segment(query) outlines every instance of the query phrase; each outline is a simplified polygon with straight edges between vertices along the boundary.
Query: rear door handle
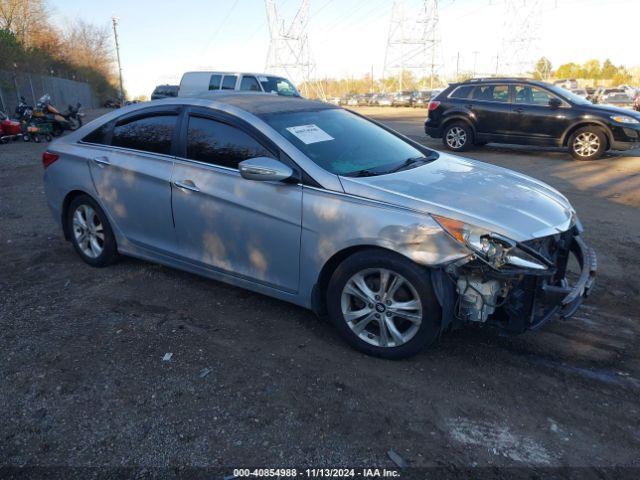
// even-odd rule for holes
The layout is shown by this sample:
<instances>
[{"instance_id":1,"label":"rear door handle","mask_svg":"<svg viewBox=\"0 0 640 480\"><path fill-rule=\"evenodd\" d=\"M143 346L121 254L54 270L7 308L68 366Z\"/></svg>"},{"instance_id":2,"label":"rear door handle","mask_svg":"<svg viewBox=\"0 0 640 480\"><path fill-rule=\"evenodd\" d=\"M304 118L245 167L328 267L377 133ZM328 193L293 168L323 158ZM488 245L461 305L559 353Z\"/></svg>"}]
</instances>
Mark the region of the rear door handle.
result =
<instances>
[{"instance_id":1,"label":"rear door handle","mask_svg":"<svg viewBox=\"0 0 640 480\"><path fill-rule=\"evenodd\" d=\"M199 189L192 180L184 180L182 181L174 181L174 185L179 188L182 189L197 192L201 191Z\"/></svg>"},{"instance_id":2,"label":"rear door handle","mask_svg":"<svg viewBox=\"0 0 640 480\"><path fill-rule=\"evenodd\" d=\"M102 168L102 167L110 165L110 161L109 161L108 157L104 156L93 157L93 162Z\"/></svg>"}]
</instances>

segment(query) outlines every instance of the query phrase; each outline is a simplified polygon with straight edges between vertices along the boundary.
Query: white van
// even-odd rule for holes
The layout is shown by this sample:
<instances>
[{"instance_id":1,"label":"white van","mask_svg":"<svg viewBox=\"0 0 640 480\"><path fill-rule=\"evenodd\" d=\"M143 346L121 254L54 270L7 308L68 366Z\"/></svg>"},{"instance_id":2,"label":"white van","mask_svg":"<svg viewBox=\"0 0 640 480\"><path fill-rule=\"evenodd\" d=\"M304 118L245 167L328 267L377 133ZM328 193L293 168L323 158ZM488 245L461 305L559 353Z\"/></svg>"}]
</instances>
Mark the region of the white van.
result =
<instances>
[{"instance_id":1,"label":"white van","mask_svg":"<svg viewBox=\"0 0 640 480\"><path fill-rule=\"evenodd\" d=\"M206 91L228 90L249 91L272 93L285 96L300 96L299 92L291 82L285 78L268 74L229 72L200 71L196 72L186 72L182 77L177 95L181 97L196 95Z\"/></svg>"}]
</instances>

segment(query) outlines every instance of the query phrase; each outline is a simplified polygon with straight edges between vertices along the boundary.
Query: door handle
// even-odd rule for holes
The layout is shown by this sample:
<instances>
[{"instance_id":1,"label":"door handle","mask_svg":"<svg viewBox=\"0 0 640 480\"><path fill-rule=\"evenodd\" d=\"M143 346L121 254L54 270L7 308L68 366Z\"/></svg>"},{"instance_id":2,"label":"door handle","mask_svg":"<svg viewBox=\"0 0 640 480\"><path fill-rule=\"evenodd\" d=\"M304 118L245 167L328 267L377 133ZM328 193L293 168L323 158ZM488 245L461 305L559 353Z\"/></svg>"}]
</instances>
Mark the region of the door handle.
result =
<instances>
[{"instance_id":1,"label":"door handle","mask_svg":"<svg viewBox=\"0 0 640 480\"><path fill-rule=\"evenodd\" d=\"M107 156L99 156L99 157L95 157L91 160L101 168L110 165L110 162Z\"/></svg>"},{"instance_id":2,"label":"door handle","mask_svg":"<svg viewBox=\"0 0 640 480\"><path fill-rule=\"evenodd\" d=\"M519 107L515 109L515 112L518 113L523 113L524 109L523 107Z\"/></svg>"},{"instance_id":3,"label":"door handle","mask_svg":"<svg viewBox=\"0 0 640 480\"><path fill-rule=\"evenodd\" d=\"M182 181L175 181L173 182L175 186L181 189L197 192L201 191L199 189L192 180L184 180Z\"/></svg>"}]
</instances>

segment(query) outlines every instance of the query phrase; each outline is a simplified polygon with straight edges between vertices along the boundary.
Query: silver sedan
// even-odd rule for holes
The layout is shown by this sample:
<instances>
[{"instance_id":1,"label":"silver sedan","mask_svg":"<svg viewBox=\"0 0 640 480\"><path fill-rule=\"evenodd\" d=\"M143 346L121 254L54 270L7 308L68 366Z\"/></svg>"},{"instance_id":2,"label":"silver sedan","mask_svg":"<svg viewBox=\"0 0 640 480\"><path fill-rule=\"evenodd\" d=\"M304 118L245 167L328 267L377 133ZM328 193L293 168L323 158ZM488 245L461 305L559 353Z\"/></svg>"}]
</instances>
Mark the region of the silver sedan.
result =
<instances>
[{"instance_id":1,"label":"silver sedan","mask_svg":"<svg viewBox=\"0 0 640 480\"><path fill-rule=\"evenodd\" d=\"M470 323L486 324L513 333L539 328L555 317L572 315L592 287L595 271L595 254L580 237L582 226L566 197L541 182L505 169L437 152L357 114L326 103L261 94L220 93L191 98L172 98L117 110L52 143L43 157L47 201L65 236L85 262L98 268L110 264L123 254L182 269L298 304L330 318L347 341L366 353L387 358L407 357L434 342L443 332Z\"/></svg>"}]
</instances>

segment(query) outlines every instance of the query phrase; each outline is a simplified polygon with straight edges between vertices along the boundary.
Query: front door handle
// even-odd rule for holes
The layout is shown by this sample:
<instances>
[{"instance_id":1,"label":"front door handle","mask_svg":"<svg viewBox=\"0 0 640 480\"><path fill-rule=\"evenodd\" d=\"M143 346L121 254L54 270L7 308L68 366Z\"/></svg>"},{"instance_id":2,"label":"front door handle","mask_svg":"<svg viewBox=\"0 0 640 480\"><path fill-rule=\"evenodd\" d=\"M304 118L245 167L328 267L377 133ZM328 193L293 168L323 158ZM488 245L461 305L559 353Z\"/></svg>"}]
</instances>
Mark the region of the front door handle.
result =
<instances>
[{"instance_id":1,"label":"front door handle","mask_svg":"<svg viewBox=\"0 0 640 480\"><path fill-rule=\"evenodd\" d=\"M192 180L184 180L182 181L174 181L174 185L179 188L182 189L197 192L201 191L199 189Z\"/></svg>"},{"instance_id":2,"label":"front door handle","mask_svg":"<svg viewBox=\"0 0 640 480\"><path fill-rule=\"evenodd\" d=\"M515 112L518 113L522 113L524 112L524 108L523 107L519 107L515 109Z\"/></svg>"},{"instance_id":3,"label":"front door handle","mask_svg":"<svg viewBox=\"0 0 640 480\"><path fill-rule=\"evenodd\" d=\"M109 161L108 157L104 156L93 157L93 162L102 168L103 167L110 165L110 161Z\"/></svg>"}]
</instances>

